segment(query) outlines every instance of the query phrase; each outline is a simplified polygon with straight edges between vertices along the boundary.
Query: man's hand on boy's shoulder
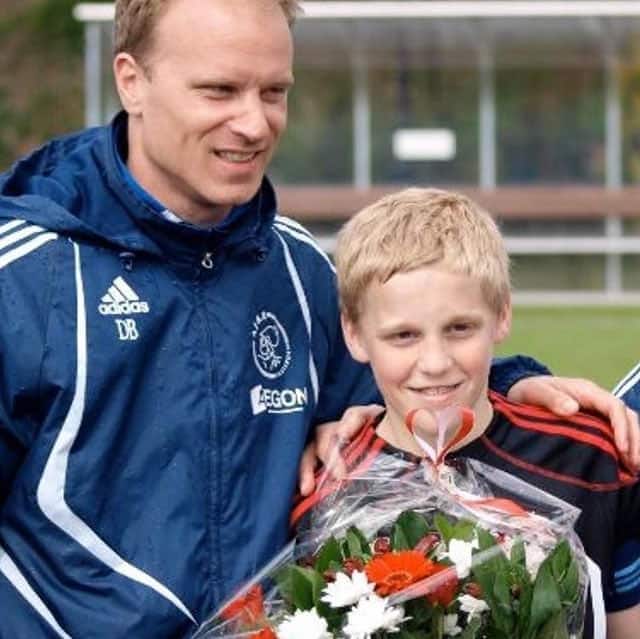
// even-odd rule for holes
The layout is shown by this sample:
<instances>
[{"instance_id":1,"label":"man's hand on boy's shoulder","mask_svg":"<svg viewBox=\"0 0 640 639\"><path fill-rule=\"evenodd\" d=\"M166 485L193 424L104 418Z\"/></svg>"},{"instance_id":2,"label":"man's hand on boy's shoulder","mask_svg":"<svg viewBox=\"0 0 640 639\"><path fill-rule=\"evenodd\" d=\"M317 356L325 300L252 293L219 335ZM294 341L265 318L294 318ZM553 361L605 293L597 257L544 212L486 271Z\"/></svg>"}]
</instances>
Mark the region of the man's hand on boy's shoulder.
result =
<instances>
[{"instance_id":1,"label":"man's hand on boy's shoulder","mask_svg":"<svg viewBox=\"0 0 640 639\"><path fill-rule=\"evenodd\" d=\"M591 381L584 379L547 376L534 376L520 380L509 389L508 398L513 401L544 407L559 416L570 416L580 410L597 412L610 421L614 430L615 443L630 471L640 472L640 427L637 413L625 405L620 399Z\"/></svg>"},{"instance_id":2,"label":"man's hand on boy's shoulder","mask_svg":"<svg viewBox=\"0 0 640 639\"><path fill-rule=\"evenodd\" d=\"M359 432L369 421L377 416L384 408L376 403L364 406L353 406L346 410L340 420L321 424L316 427L315 438L305 449L299 467L299 490L302 496L307 496L312 493L315 488L315 471L318 460L322 462L334 479L342 479L346 472L345 464L340 452L341 448Z\"/></svg>"}]
</instances>

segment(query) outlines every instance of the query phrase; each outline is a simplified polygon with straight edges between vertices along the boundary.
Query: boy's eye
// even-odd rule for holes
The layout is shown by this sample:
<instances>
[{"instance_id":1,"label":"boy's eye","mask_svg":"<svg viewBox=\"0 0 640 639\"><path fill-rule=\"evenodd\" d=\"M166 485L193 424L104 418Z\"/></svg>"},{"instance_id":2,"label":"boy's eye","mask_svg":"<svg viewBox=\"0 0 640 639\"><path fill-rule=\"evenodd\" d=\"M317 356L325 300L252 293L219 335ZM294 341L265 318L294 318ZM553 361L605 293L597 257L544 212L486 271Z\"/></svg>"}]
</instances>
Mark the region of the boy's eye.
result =
<instances>
[{"instance_id":1,"label":"boy's eye","mask_svg":"<svg viewBox=\"0 0 640 639\"><path fill-rule=\"evenodd\" d=\"M457 322L450 325L447 332L454 337L459 336L465 336L471 333L476 327L475 323L469 322Z\"/></svg>"},{"instance_id":2,"label":"boy's eye","mask_svg":"<svg viewBox=\"0 0 640 639\"><path fill-rule=\"evenodd\" d=\"M402 344L410 342L417 337L417 333L414 331L407 330L403 330L390 334L388 337L388 341L395 344Z\"/></svg>"}]
</instances>

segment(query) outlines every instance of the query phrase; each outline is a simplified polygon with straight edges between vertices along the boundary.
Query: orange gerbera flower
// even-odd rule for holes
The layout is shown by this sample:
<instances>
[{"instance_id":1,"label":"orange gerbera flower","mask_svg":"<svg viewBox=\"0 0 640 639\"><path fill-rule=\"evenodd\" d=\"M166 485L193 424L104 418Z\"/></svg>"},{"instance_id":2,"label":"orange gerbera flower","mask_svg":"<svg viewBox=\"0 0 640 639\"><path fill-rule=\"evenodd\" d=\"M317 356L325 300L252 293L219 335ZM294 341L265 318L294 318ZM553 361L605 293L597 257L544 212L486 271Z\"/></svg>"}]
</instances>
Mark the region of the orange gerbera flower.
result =
<instances>
[{"instance_id":1,"label":"orange gerbera flower","mask_svg":"<svg viewBox=\"0 0 640 639\"><path fill-rule=\"evenodd\" d=\"M274 631L270 628L265 628L251 635L251 639L277 639L277 636Z\"/></svg>"},{"instance_id":2,"label":"orange gerbera flower","mask_svg":"<svg viewBox=\"0 0 640 639\"><path fill-rule=\"evenodd\" d=\"M244 625L252 625L264 615L263 594L261 586L257 584L249 589L245 594L238 597L231 602L221 611L220 616L226 620L235 620ZM255 635L262 639L262 634ZM267 639L269 635L263 635Z\"/></svg>"},{"instance_id":3,"label":"orange gerbera flower","mask_svg":"<svg viewBox=\"0 0 640 639\"><path fill-rule=\"evenodd\" d=\"M365 567L365 572L369 581L376 584L376 592L381 596L387 596L392 593L400 591L417 581L433 574L435 564L420 552L412 550L387 553L373 558Z\"/></svg>"}]
</instances>

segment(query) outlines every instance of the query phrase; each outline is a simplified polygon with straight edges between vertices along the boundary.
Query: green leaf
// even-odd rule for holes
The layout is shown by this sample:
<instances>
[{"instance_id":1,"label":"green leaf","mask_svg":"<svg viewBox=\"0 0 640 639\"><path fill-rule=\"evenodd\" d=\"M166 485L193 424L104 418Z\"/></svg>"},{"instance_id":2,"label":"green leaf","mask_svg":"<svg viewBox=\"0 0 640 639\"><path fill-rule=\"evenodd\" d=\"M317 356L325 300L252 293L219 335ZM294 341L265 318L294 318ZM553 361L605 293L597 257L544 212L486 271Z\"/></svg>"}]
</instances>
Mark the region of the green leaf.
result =
<instances>
[{"instance_id":1,"label":"green leaf","mask_svg":"<svg viewBox=\"0 0 640 639\"><path fill-rule=\"evenodd\" d=\"M405 538L410 548L414 548L421 539L430 532L429 526L425 517L414 511L404 511L398 518L393 528L401 528Z\"/></svg>"},{"instance_id":2,"label":"green leaf","mask_svg":"<svg viewBox=\"0 0 640 639\"><path fill-rule=\"evenodd\" d=\"M482 627L482 623L481 618L475 617L468 623L467 627L463 630L458 639L479 639Z\"/></svg>"},{"instance_id":3,"label":"green leaf","mask_svg":"<svg viewBox=\"0 0 640 639\"><path fill-rule=\"evenodd\" d=\"M486 530L482 528L477 528L477 534L479 545L479 551L485 550L493 546L497 545L495 538Z\"/></svg>"},{"instance_id":4,"label":"green leaf","mask_svg":"<svg viewBox=\"0 0 640 639\"><path fill-rule=\"evenodd\" d=\"M563 540L558 543L549 556L552 566L552 573L558 578L565 574L571 562L572 557L569 545L566 540Z\"/></svg>"},{"instance_id":5,"label":"green leaf","mask_svg":"<svg viewBox=\"0 0 640 639\"><path fill-rule=\"evenodd\" d=\"M551 557L549 555L542 563L538 571L534 585L531 607L529 630L532 631L543 626L556 614L562 610L560 594L554 577L552 572Z\"/></svg>"},{"instance_id":6,"label":"green leaf","mask_svg":"<svg viewBox=\"0 0 640 639\"><path fill-rule=\"evenodd\" d=\"M564 611L560 611L553 616L542 628L536 636L536 639L569 639L566 615Z\"/></svg>"},{"instance_id":7,"label":"green leaf","mask_svg":"<svg viewBox=\"0 0 640 639\"><path fill-rule=\"evenodd\" d=\"M403 629L421 634L415 636L432 638L430 630L435 610L423 596L409 601L404 604L405 616L410 618L403 623Z\"/></svg>"},{"instance_id":8,"label":"green leaf","mask_svg":"<svg viewBox=\"0 0 640 639\"><path fill-rule=\"evenodd\" d=\"M452 526L452 536L458 539L469 542L476 536L476 525L473 521L461 519Z\"/></svg>"},{"instance_id":9,"label":"green leaf","mask_svg":"<svg viewBox=\"0 0 640 639\"><path fill-rule=\"evenodd\" d=\"M398 526L394 526L392 530L391 541L392 546L393 550L408 550L412 548L402 527Z\"/></svg>"},{"instance_id":10,"label":"green leaf","mask_svg":"<svg viewBox=\"0 0 640 639\"><path fill-rule=\"evenodd\" d=\"M526 561L525 546L523 540L519 538L515 542L511 550L510 558L512 563L522 567L526 569Z\"/></svg>"},{"instance_id":11,"label":"green leaf","mask_svg":"<svg viewBox=\"0 0 640 639\"><path fill-rule=\"evenodd\" d=\"M355 527L351 527L347 532L346 536L347 546L349 550L349 556L352 557L362 558L370 556L369 546L366 540L362 535Z\"/></svg>"},{"instance_id":12,"label":"green leaf","mask_svg":"<svg viewBox=\"0 0 640 639\"><path fill-rule=\"evenodd\" d=\"M332 535L323 545L317 555L315 563L315 568L321 575L324 571L329 569L332 564L341 564L343 558L338 541Z\"/></svg>"},{"instance_id":13,"label":"green leaf","mask_svg":"<svg viewBox=\"0 0 640 639\"><path fill-rule=\"evenodd\" d=\"M320 594L325 586L325 582L321 575L313 569L309 568L305 568L295 565L291 565L286 567L277 573L276 580L279 590L283 597L297 609L305 610L309 610L315 606L320 602Z\"/></svg>"},{"instance_id":14,"label":"green leaf","mask_svg":"<svg viewBox=\"0 0 640 639\"><path fill-rule=\"evenodd\" d=\"M553 575L558 585L561 599L564 605L570 605L577 600L579 592L579 573L577 563L572 553L569 543L563 539L554 549L549 557Z\"/></svg>"},{"instance_id":15,"label":"green leaf","mask_svg":"<svg viewBox=\"0 0 640 639\"><path fill-rule=\"evenodd\" d=\"M515 626L515 621L511 603L510 581L506 570L496 572L493 591L494 597L493 596L494 605L491 612L497 628L509 635L513 630Z\"/></svg>"},{"instance_id":16,"label":"green leaf","mask_svg":"<svg viewBox=\"0 0 640 639\"><path fill-rule=\"evenodd\" d=\"M578 563L573 559L563 579L559 581L559 588L563 606L570 606L574 604L578 598L580 589Z\"/></svg>"},{"instance_id":17,"label":"green leaf","mask_svg":"<svg viewBox=\"0 0 640 639\"><path fill-rule=\"evenodd\" d=\"M453 537L453 525L449 522L447 518L440 514L436 514L434 518L434 523L436 528L440 534L443 540L448 544Z\"/></svg>"}]
</instances>

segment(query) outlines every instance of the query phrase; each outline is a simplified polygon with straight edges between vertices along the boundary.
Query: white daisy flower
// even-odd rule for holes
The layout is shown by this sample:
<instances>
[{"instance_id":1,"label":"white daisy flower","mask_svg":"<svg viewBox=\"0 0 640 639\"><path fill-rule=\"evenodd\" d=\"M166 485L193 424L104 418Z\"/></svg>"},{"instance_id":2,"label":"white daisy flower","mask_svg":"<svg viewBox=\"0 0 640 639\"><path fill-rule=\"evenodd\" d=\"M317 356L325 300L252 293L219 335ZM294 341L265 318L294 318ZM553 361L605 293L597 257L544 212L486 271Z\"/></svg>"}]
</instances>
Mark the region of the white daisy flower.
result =
<instances>
[{"instance_id":1,"label":"white daisy flower","mask_svg":"<svg viewBox=\"0 0 640 639\"><path fill-rule=\"evenodd\" d=\"M357 602L363 597L373 593L375 586L367 581L366 573L359 571L354 571L350 577L346 574L341 572L336 574L335 581L327 584L323 591L322 601L327 603L333 608L339 608L352 605Z\"/></svg>"},{"instance_id":2,"label":"white daisy flower","mask_svg":"<svg viewBox=\"0 0 640 639\"><path fill-rule=\"evenodd\" d=\"M452 614L448 614L444 616L444 635L453 637L456 636L462 632L462 628L457 624L458 620L458 615L454 613Z\"/></svg>"},{"instance_id":3,"label":"white daisy flower","mask_svg":"<svg viewBox=\"0 0 640 639\"><path fill-rule=\"evenodd\" d=\"M470 543L456 538L450 540L448 551L446 555L455 565L457 574L460 579L464 579L469 575L472 564L472 551L479 547L478 541L475 537Z\"/></svg>"},{"instance_id":4,"label":"white daisy flower","mask_svg":"<svg viewBox=\"0 0 640 639\"><path fill-rule=\"evenodd\" d=\"M546 555L542 548L536 544L532 543L525 543L526 568L534 580L535 579L540 566L546 558Z\"/></svg>"},{"instance_id":5,"label":"white daisy flower","mask_svg":"<svg viewBox=\"0 0 640 639\"><path fill-rule=\"evenodd\" d=\"M479 617L484 612L489 610L489 606L484 600L476 598L468 594L464 594L458 597L458 600L460 604L460 610L468 614L468 619L469 621L475 617Z\"/></svg>"},{"instance_id":6,"label":"white daisy flower","mask_svg":"<svg viewBox=\"0 0 640 639\"><path fill-rule=\"evenodd\" d=\"M398 632L400 623L405 620L403 607L388 606L387 599L373 594L361 599L356 606L349 611L347 617L347 624L343 629L345 636L351 639L371 639L372 635L378 631L385 630L390 633Z\"/></svg>"},{"instance_id":7,"label":"white daisy flower","mask_svg":"<svg viewBox=\"0 0 640 639\"><path fill-rule=\"evenodd\" d=\"M300 639L303 637L306 639L333 639L332 633L328 632L328 626L327 621L318 614L315 608L306 611L298 610L292 615L287 615L283 621L277 626L276 633L279 639Z\"/></svg>"}]
</instances>

